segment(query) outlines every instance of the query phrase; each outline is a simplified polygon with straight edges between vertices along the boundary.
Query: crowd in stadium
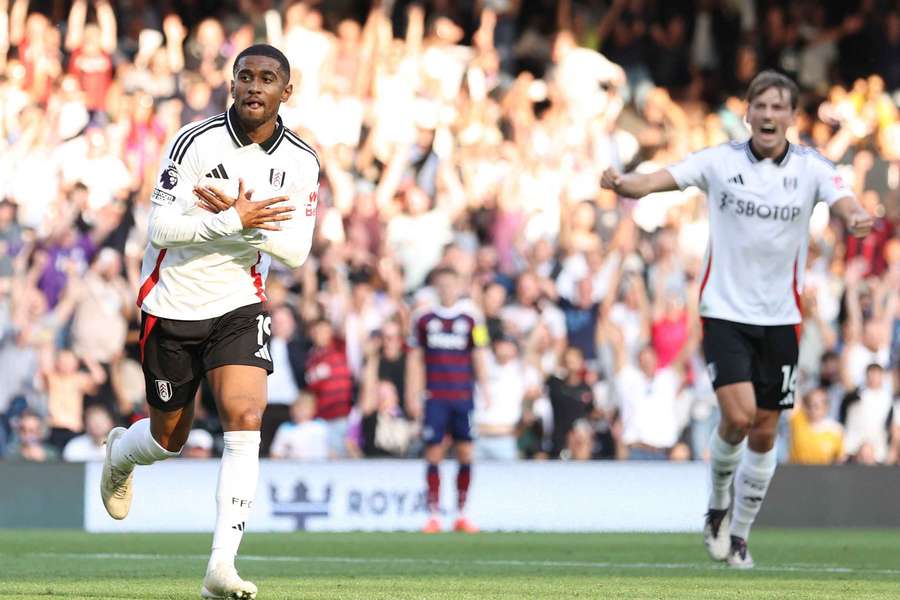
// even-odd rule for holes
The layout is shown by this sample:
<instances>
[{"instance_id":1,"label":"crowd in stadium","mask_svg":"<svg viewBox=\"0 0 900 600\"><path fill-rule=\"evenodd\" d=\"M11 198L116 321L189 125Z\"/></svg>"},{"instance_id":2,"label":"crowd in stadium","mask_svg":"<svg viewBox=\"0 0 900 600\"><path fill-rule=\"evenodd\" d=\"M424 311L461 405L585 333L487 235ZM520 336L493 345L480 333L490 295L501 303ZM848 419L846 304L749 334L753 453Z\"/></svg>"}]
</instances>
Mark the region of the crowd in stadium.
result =
<instances>
[{"instance_id":1,"label":"crowd in stadium","mask_svg":"<svg viewBox=\"0 0 900 600\"><path fill-rule=\"evenodd\" d=\"M245 0L193 2L0 0L0 457L8 461L102 460L105 433L144 415L144 383L136 351L140 316L135 306L149 207L162 151L180 125L225 111L233 57L256 40L282 48L292 64L293 95L281 112L284 122L317 150L322 167L314 255L297 271L275 266L267 283L275 372L269 379L269 407L264 415L262 454L273 458L420 457L420 425L406 414L405 351L412 313L434 301L428 274L440 266L458 271L490 334L489 408L476 402L476 458L506 458L494 442L513 438L519 459L702 459L719 414L699 348L697 305L706 245L707 200L698 190L657 194L637 202L599 188L604 168L654 170L709 145L747 138L742 91L759 69L776 68L794 77L804 91L792 141L813 146L830 159L877 222L867 239L850 239L822 204L814 215L805 285L797 407L783 418L780 459L800 463L900 464L900 145L900 7L896 1L638 0L434 0L428 3ZM222 445L211 393L202 389L184 457L214 457Z\"/></svg>"}]
</instances>

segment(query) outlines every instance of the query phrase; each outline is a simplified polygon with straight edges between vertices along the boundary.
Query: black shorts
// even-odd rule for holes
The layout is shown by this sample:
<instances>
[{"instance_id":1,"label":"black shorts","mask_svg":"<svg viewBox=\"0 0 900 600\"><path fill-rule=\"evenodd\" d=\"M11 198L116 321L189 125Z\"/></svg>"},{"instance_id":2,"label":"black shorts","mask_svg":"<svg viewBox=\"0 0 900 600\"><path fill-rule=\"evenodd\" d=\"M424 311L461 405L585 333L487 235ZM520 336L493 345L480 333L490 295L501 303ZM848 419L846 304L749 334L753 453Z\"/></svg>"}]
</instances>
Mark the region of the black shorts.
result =
<instances>
[{"instance_id":1,"label":"black shorts","mask_svg":"<svg viewBox=\"0 0 900 600\"><path fill-rule=\"evenodd\" d=\"M269 347L271 318L261 303L241 307L216 318L191 321L159 318L144 312L142 316L140 345L142 366L145 380L147 403L157 409L167 411L179 409L191 402L205 373L215 368L227 365L242 365L257 366L271 373L273 368Z\"/></svg>"},{"instance_id":2,"label":"black shorts","mask_svg":"<svg viewBox=\"0 0 900 600\"><path fill-rule=\"evenodd\" d=\"M713 318L703 318L703 349L708 370L714 389L734 383L751 382L755 392L757 407L772 410L783 410L793 408L796 385L798 354L798 325L759 326L744 324Z\"/></svg>"}]
</instances>

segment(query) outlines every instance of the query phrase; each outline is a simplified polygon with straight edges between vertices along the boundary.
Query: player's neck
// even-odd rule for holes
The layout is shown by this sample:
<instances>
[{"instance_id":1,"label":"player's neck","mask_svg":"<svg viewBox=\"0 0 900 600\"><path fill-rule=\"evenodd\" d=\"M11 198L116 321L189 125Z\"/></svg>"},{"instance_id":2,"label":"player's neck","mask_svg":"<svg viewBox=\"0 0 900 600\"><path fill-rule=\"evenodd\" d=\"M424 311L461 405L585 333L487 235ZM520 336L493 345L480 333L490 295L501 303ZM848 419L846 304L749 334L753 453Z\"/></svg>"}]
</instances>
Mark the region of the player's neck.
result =
<instances>
[{"instance_id":1,"label":"player's neck","mask_svg":"<svg viewBox=\"0 0 900 600\"><path fill-rule=\"evenodd\" d=\"M260 144L269 139L273 134L277 125L276 119L272 119L259 125L255 128L248 127L246 123L241 123L247 136L255 143Z\"/></svg>"},{"instance_id":2,"label":"player's neck","mask_svg":"<svg viewBox=\"0 0 900 600\"><path fill-rule=\"evenodd\" d=\"M781 143L770 150L762 150L757 146L751 137L749 144L750 151L757 160L770 159L776 163L781 161L787 152L789 144L786 138L781 141Z\"/></svg>"}]
</instances>

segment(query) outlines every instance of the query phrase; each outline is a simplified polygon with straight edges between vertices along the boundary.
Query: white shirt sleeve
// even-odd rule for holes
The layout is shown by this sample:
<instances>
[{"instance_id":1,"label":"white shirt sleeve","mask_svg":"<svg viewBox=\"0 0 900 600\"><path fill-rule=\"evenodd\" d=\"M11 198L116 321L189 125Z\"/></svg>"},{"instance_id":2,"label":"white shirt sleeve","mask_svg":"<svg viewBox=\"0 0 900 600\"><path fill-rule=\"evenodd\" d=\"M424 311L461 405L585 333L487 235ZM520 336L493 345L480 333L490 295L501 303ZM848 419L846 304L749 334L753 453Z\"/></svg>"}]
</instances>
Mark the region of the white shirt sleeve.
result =
<instances>
[{"instance_id":1,"label":"white shirt sleeve","mask_svg":"<svg viewBox=\"0 0 900 600\"><path fill-rule=\"evenodd\" d=\"M708 148L699 151L688 156L681 161L667 168L681 190L695 186L708 193L709 177L715 156L715 148Z\"/></svg>"},{"instance_id":2,"label":"white shirt sleeve","mask_svg":"<svg viewBox=\"0 0 900 600\"><path fill-rule=\"evenodd\" d=\"M157 184L151 195L152 205L148 223L148 236L154 248L164 248L188 245L216 239L237 233L242 229L240 217L233 207L217 214L207 213L196 215L185 214L196 205L193 195L193 188L201 178L197 153L197 144L192 144L180 163L168 158L164 158L158 177ZM179 140L177 135L173 142Z\"/></svg>"},{"instance_id":3,"label":"white shirt sleeve","mask_svg":"<svg viewBox=\"0 0 900 600\"><path fill-rule=\"evenodd\" d=\"M842 198L854 196L853 192L836 170L824 157L818 156L808 158L808 163L815 178L816 184L816 202L822 201L825 202L830 206Z\"/></svg>"},{"instance_id":4,"label":"white shirt sleeve","mask_svg":"<svg viewBox=\"0 0 900 600\"><path fill-rule=\"evenodd\" d=\"M289 188L287 205L293 206L295 209L290 220L280 222L281 230L275 231L253 229L243 232L243 239L249 244L281 261L290 268L296 268L302 265L308 256L312 245L316 217L319 182L318 184L319 172L317 167L312 172L305 174L303 178Z\"/></svg>"}]
</instances>

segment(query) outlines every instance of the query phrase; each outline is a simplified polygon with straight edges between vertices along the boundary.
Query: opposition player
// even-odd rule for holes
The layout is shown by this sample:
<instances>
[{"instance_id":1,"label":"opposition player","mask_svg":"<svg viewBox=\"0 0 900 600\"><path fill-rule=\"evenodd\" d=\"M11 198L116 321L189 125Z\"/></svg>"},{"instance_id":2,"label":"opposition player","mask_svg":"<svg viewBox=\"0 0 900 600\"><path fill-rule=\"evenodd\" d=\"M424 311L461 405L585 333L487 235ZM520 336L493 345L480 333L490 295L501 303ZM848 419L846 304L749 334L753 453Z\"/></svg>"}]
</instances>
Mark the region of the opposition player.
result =
<instances>
[{"instance_id":1,"label":"opposition player","mask_svg":"<svg viewBox=\"0 0 900 600\"><path fill-rule=\"evenodd\" d=\"M193 418L193 401L201 378L206 377L214 393L224 432L224 447L216 493L217 511L212 550L200 596L207 598L256 598L257 587L239 577L233 564L256 493L261 416L267 399L267 375L273 370L268 345L271 324L264 287L271 256L298 268L309 254L315 221L319 168L317 157L310 147L283 126L277 110L291 95L289 62L279 50L267 45L254 45L241 52L235 60L231 93L235 104L225 113L182 128L171 142L162 163L149 218L149 244L143 261L142 280L137 302L142 311L140 347L150 418L110 431L101 484L102 500L112 518L125 519L131 505L133 468L176 456L186 441Z\"/></svg>"},{"instance_id":2,"label":"opposition player","mask_svg":"<svg viewBox=\"0 0 900 600\"><path fill-rule=\"evenodd\" d=\"M455 451L459 466L457 477L457 518L453 529L473 534L477 529L464 513L471 476L473 448L472 435L475 380L486 391L486 357L487 333L486 328L468 302L460 299L461 289L458 273L448 268L439 268L432 273L432 283L439 299L438 305L414 317L408 345L406 405L408 413L416 419L422 417L421 398L425 398L423 429L426 463L427 500L430 514L423 531L432 533L441 531L440 510L440 484L439 465L446 455L445 437L448 433L455 443Z\"/></svg>"},{"instance_id":3,"label":"opposition player","mask_svg":"<svg viewBox=\"0 0 900 600\"><path fill-rule=\"evenodd\" d=\"M751 568L754 562L746 546L750 528L760 508L776 466L774 444L780 411L793 407L797 373L800 294L805 267L810 216L816 203L824 200L855 236L867 235L873 222L830 163L812 148L788 143L785 134L794 121L798 97L798 86L786 76L766 70L752 79L747 94L751 139L745 143L733 142L699 151L677 164L650 174L621 174L610 168L603 175L601 185L624 196L638 198L654 192L698 187L705 191L709 202L709 239L698 307L703 321L703 350L721 411L721 419L710 445L711 492L703 537L711 557L736 567ZM735 494L733 508L730 488L733 480Z\"/></svg>"}]
</instances>

